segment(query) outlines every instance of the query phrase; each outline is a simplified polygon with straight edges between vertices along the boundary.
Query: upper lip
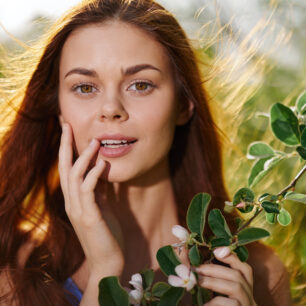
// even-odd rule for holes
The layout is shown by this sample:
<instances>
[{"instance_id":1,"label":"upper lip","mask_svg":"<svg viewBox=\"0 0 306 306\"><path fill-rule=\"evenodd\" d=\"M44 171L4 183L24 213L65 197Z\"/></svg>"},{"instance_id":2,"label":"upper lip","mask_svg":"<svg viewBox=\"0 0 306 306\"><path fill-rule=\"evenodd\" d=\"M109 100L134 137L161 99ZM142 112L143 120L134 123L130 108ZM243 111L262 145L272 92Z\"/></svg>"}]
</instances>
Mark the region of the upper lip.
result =
<instances>
[{"instance_id":1,"label":"upper lip","mask_svg":"<svg viewBox=\"0 0 306 306\"><path fill-rule=\"evenodd\" d=\"M104 140L125 140L129 142L136 141L137 139L138 138L123 135L121 134L104 134L99 137L95 138L100 142Z\"/></svg>"}]
</instances>

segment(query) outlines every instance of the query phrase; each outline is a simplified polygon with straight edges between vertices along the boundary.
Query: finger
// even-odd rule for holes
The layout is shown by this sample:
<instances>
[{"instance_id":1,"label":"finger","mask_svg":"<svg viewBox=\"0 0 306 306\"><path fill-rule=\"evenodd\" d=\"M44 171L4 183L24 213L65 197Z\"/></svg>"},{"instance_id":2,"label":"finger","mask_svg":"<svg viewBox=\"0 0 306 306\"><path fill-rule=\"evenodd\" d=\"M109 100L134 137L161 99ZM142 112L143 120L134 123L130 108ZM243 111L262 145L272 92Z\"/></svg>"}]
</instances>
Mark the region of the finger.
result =
<instances>
[{"instance_id":1,"label":"finger","mask_svg":"<svg viewBox=\"0 0 306 306\"><path fill-rule=\"evenodd\" d=\"M89 171L84 180L80 188L82 193L85 194L89 194L93 195L93 192L97 184L98 180L100 176L103 172L106 166L106 165L105 161L101 160L102 159L98 160L96 165Z\"/></svg>"},{"instance_id":2,"label":"finger","mask_svg":"<svg viewBox=\"0 0 306 306\"><path fill-rule=\"evenodd\" d=\"M215 264L205 264L196 268L196 272L205 276L208 276L227 280L231 281L238 282L244 287L248 294L252 295L252 290L249 286L244 277L239 270L234 269Z\"/></svg>"},{"instance_id":3,"label":"finger","mask_svg":"<svg viewBox=\"0 0 306 306\"><path fill-rule=\"evenodd\" d=\"M70 170L72 166L72 159L73 155L72 144L72 132L70 127L68 123L64 123L62 127L62 133L60 145L59 150L59 161L58 166L60 178L60 181L63 193L65 198L67 199L68 193L68 177Z\"/></svg>"},{"instance_id":4,"label":"finger","mask_svg":"<svg viewBox=\"0 0 306 306\"><path fill-rule=\"evenodd\" d=\"M240 302L237 301L237 300L229 298L219 296L214 298L207 303L206 303L202 306L225 306L223 305L230 306L241 306Z\"/></svg>"},{"instance_id":5,"label":"finger","mask_svg":"<svg viewBox=\"0 0 306 306\"><path fill-rule=\"evenodd\" d=\"M250 305L250 302L253 296L249 296L245 290L244 286L240 283L232 281L205 276L200 276L199 279L199 284L203 287L219 293L222 294L229 296L231 298L238 300L241 304L245 306Z\"/></svg>"},{"instance_id":6,"label":"finger","mask_svg":"<svg viewBox=\"0 0 306 306\"><path fill-rule=\"evenodd\" d=\"M219 247L221 248L217 248L214 250L214 254L218 260L227 264L232 268L237 270L240 271L243 276L251 288L253 288L253 272L251 266L244 262L241 262L237 255L234 253L229 253L229 255L225 255L229 252L226 250L230 248L226 247Z\"/></svg>"},{"instance_id":7,"label":"finger","mask_svg":"<svg viewBox=\"0 0 306 306\"><path fill-rule=\"evenodd\" d=\"M71 170L71 175L73 179L76 178L83 178L84 174L88 167L91 160L94 156L100 146L100 142L96 139L92 139L88 146L85 149L80 155L74 164Z\"/></svg>"}]
</instances>

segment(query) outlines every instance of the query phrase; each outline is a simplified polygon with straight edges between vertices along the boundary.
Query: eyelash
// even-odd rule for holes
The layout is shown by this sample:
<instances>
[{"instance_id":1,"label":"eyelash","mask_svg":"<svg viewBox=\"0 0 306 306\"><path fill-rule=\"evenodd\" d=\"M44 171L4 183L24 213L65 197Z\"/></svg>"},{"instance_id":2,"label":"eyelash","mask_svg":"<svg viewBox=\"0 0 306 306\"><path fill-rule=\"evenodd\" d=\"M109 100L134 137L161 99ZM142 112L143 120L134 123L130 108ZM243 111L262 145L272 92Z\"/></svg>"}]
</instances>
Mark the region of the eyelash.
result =
<instances>
[{"instance_id":1,"label":"eyelash","mask_svg":"<svg viewBox=\"0 0 306 306\"><path fill-rule=\"evenodd\" d=\"M95 84L85 82L87 83L79 83L72 86L72 91L79 95L84 96L92 95L93 94L98 91L97 87ZM128 87L127 90L130 91L132 91L129 89L133 86L136 86L137 84L146 85L147 87L148 88L144 90L140 90L134 89L135 93L139 95L145 94L152 91L153 89L157 87L156 85L149 81L139 80L135 80L137 81L133 81ZM82 87L85 87L83 86L87 86L91 87L91 92L86 92L88 93L82 92L81 91Z\"/></svg>"}]
</instances>

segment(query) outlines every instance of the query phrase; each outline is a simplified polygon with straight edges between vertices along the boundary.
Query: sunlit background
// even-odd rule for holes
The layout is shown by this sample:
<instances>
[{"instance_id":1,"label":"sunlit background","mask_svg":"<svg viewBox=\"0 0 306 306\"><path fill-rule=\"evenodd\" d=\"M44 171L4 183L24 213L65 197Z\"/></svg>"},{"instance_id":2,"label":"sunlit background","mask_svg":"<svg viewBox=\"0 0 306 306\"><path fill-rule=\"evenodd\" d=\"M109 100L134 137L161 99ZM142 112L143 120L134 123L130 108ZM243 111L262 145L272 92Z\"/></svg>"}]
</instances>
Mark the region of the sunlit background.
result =
<instances>
[{"instance_id":1,"label":"sunlit background","mask_svg":"<svg viewBox=\"0 0 306 306\"><path fill-rule=\"evenodd\" d=\"M283 102L287 105L292 106L298 94L306 88L306 0L301 0L160 0L159 2L174 13L199 50L207 55L218 52L233 60L233 67L237 59L244 59L240 46L245 43L256 51L252 56L256 58L256 64L264 63L262 68L248 81L251 88L257 87L252 94L243 104L231 105L239 124L235 126L235 131L227 131L230 139L238 149L230 155L225 156L225 174L230 195L237 189L246 185L246 179L252 163L245 158L247 147L251 141L262 140L269 141L274 148L280 148L280 144L272 139L267 120L255 116L255 112L268 112L270 106L275 102ZM0 43L11 52L20 48L13 40L12 36L30 45L38 39L52 21L70 7L79 2L78 0L0 0ZM270 245L274 246L279 255L287 265L292 277L292 293L294 297L295 305L306 305L306 278L306 230L305 205L298 204L285 206L292 214L294 222L290 228L278 228L274 231L273 238L268 241ZM284 163L268 176L264 183L267 188L278 191L289 183L288 178L292 178L298 167L298 160L291 160ZM210 39L223 26L225 30L221 43L217 43L217 48L209 45ZM240 70L234 74L234 69L226 70L228 79L234 83L239 80ZM304 174L304 179L298 184L297 190L306 194L306 179ZM258 222L271 230L262 219ZM224 122L218 122L222 126L228 128ZM257 187L256 192L260 193L262 187ZM247 69L252 68L245 63ZM243 94L238 92L241 96L243 101Z\"/></svg>"}]
</instances>

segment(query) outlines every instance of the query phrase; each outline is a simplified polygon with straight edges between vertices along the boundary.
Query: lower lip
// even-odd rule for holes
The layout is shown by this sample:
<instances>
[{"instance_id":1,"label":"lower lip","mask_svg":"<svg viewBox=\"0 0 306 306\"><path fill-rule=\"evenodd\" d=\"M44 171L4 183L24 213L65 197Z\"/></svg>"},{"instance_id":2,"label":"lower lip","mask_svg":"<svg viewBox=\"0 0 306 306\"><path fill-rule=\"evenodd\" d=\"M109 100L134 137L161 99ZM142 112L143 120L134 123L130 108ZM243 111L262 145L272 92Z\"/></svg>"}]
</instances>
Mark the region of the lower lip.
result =
<instances>
[{"instance_id":1,"label":"lower lip","mask_svg":"<svg viewBox=\"0 0 306 306\"><path fill-rule=\"evenodd\" d=\"M99 152L101 154L105 157L113 158L118 157L124 156L125 155L131 151L136 142L134 142L127 145L119 146L116 148L112 148L105 146L101 146Z\"/></svg>"}]
</instances>

